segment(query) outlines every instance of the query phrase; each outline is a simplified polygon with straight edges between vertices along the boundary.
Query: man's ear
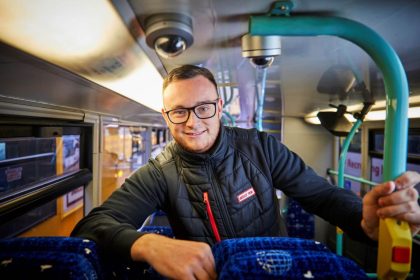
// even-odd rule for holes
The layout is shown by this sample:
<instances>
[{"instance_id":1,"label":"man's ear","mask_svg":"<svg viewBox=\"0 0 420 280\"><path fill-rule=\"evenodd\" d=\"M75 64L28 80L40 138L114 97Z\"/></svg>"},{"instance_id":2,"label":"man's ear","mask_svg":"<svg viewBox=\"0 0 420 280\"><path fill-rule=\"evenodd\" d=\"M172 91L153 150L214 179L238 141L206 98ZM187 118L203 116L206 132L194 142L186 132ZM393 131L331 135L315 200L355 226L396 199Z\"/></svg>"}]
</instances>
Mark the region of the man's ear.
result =
<instances>
[{"instance_id":1,"label":"man's ear","mask_svg":"<svg viewBox=\"0 0 420 280\"><path fill-rule=\"evenodd\" d=\"M223 99L221 98L218 99L217 107L219 120L222 118L223 106Z\"/></svg>"},{"instance_id":2,"label":"man's ear","mask_svg":"<svg viewBox=\"0 0 420 280\"><path fill-rule=\"evenodd\" d=\"M166 113L165 112L164 108L162 108L161 111L161 113L167 125L168 127L169 125L169 121Z\"/></svg>"}]
</instances>

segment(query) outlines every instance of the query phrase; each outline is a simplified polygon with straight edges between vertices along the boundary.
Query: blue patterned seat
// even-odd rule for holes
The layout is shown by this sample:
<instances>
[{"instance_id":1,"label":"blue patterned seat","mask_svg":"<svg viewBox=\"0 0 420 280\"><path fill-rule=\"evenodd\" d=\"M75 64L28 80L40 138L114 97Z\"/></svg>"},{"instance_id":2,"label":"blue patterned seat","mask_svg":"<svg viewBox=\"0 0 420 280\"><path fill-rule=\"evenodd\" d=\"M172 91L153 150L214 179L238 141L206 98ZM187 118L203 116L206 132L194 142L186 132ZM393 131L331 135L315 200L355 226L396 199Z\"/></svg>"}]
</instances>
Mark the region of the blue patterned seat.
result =
<instances>
[{"instance_id":1,"label":"blue patterned seat","mask_svg":"<svg viewBox=\"0 0 420 280\"><path fill-rule=\"evenodd\" d=\"M79 254L60 252L46 252L35 251L29 252L0 253L1 264L0 271L1 279L82 279L98 279L98 275L90 262L85 258Z\"/></svg>"},{"instance_id":2,"label":"blue patterned seat","mask_svg":"<svg viewBox=\"0 0 420 280\"><path fill-rule=\"evenodd\" d=\"M278 278L288 279L367 279L366 274L352 261L346 258L338 256L329 251L325 246L318 242L302 239L290 238L262 237L260 238L246 238L225 240L215 245L213 249L219 279L280 279Z\"/></svg>"},{"instance_id":3,"label":"blue patterned seat","mask_svg":"<svg viewBox=\"0 0 420 280\"><path fill-rule=\"evenodd\" d=\"M286 221L288 236L293 237L309 239L314 239L315 233L315 222L314 215L307 212L302 208L298 202L288 197L287 201L288 205L286 217Z\"/></svg>"},{"instance_id":4,"label":"blue patterned seat","mask_svg":"<svg viewBox=\"0 0 420 280\"><path fill-rule=\"evenodd\" d=\"M212 247L216 265L216 269L220 279L279 279L280 277L284 279L303 279L307 278L328 279L367 279L366 274L352 261L346 258L335 255L322 243L307 239L280 237L259 237L255 238L244 238L224 240ZM156 217L162 217L162 213L157 215L152 215L148 223L142 227L139 231L144 232L150 232L165 235L169 237L174 237L171 228L164 223L155 221ZM149 279L165 279L150 267L142 272L144 276ZM311 238L310 235L314 233L311 230L313 226L310 226L303 231L297 229L295 233L303 234L305 238ZM301 209L295 202L292 213L301 211Z\"/></svg>"},{"instance_id":5,"label":"blue patterned seat","mask_svg":"<svg viewBox=\"0 0 420 280\"><path fill-rule=\"evenodd\" d=\"M167 226L144 226L138 231L142 232L153 233L162 235L173 238L174 236L173 232L171 228Z\"/></svg>"},{"instance_id":6,"label":"blue patterned seat","mask_svg":"<svg viewBox=\"0 0 420 280\"><path fill-rule=\"evenodd\" d=\"M96 250L96 246L94 242L85 239L77 238L55 237L33 237L29 238L16 238L0 240L0 274L2 279L76 279L102 279L101 267Z\"/></svg>"},{"instance_id":7,"label":"blue patterned seat","mask_svg":"<svg viewBox=\"0 0 420 280\"><path fill-rule=\"evenodd\" d=\"M268 237L261 237L257 238L245 238L224 240L212 247L216 265L216 269L220 279L313 279L367 279L365 274L352 260L332 254L323 244L311 240L292 238ZM0 240L0 273L1 279L97 279L165 279L153 270L153 268L143 263L120 264L113 258L110 263L102 263L98 256L94 242L78 238L52 237L36 237L32 238L19 238ZM163 234L172 234L167 228L150 226L143 231Z\"/></svg>"}]
</instances>

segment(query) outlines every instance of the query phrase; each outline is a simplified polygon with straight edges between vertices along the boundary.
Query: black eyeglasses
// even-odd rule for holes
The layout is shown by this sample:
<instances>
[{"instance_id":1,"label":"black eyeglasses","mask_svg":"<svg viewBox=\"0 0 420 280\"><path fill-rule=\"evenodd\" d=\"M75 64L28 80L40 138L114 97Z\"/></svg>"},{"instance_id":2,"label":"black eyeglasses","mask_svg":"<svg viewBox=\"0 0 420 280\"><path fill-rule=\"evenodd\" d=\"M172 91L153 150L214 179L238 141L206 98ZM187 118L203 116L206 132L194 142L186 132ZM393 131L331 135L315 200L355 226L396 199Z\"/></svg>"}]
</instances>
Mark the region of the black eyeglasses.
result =
<instances>
[{"instance_id":1,"label":"black eyeglasses","mask_svg":"<svg viewBox=\"0 0 420 280\"><path fill-rule=\"evenodd\" d=\"M214 101L208 102L197 105L193 107L185 108L179 108L171 110L165 112L167 115L170 121L175 124L181 124L187 122L190 116L190 112L193 111L196 116L200 119L206 119L211 118L215 115L216 111L216 107L218 99Z\"/></svg>"}]
</instances>

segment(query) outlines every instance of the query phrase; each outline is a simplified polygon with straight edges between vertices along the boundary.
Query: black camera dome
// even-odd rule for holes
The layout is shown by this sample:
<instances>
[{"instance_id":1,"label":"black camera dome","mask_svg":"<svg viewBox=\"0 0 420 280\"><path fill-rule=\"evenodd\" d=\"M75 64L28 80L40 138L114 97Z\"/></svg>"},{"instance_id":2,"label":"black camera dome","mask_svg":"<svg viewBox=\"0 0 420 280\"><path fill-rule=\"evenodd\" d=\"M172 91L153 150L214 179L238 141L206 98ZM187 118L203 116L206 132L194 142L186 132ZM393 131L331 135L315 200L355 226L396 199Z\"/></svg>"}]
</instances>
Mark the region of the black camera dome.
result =
<instances>
[{"instance_id":1,"label":"black camera dome","mask_svg":"<svg viewBox=\"0 0 420 280\"><path fill-rule=\"evenodd\" d=\"M174 57L182 53L187 47L187 43L183 37L176 35L166 35L168 36L163 36L156 39L154 46L155 49L157 53L161 56L165 58L172 57Z\"/></svg>"},{"instance_id":2,"label":"black camera dome","mask_svg":"<svg viewBox=\"0 0 420 280\"><path fill-rule=\"evenodd\" d=\"M146 27L146 42L150 48L154 48L157 53L162 57L167 58L174 57L180 54L193 44L192 25L192 21L190 17L183 14L173 13L165 13L161 14L153 15L147 18L145 23Z\"/></svg>"}]
</instances>

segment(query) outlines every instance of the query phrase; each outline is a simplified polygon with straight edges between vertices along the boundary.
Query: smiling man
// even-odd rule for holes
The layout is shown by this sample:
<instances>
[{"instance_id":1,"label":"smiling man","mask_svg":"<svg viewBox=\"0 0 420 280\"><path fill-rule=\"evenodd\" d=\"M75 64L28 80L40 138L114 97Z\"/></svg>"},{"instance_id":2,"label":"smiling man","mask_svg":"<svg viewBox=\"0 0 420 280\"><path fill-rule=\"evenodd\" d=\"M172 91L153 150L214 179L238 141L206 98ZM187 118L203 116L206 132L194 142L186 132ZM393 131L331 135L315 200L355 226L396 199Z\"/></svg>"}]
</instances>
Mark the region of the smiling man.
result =
<instances>
[{"instance_id":1,"label":"smiling man","mask_svg":"<svg viewBox=\"0 0 420 280\"><path fill-rule=\"evenodd\" d=\"M243 237L268 236L281 236L280 213L275 193L276 188L295 199L307 210L338 226L355 239L365 241L378 238L379 218L394 217L408 222L414 235L420 228L420 209L417 202L418 194L414 186L420 179L419 173L407 172L393 182L387 182L377 186L364 197L363 201L350 191L332 186L309 167L297 156L274 138L254 129L248 130L221 126L223 101L218 96L216 83L213 76L207 69L190 65L185 65L172 71L165 79L163 89L163 104L162 114L174 138L157 157L131 175L122 186L101 206L93 210L77 225L72 234L94 240L102 251L126 261L143 261L149 263L161 274L172 279L216 279L215 264L210 246L223 239ZM155 234L136 232L146 218L157 210L166 211L176 240Z\"/></svg>"},{"instance_id":2,"label":"smiling man","mask_svg":"<svg viewBox=\"0 0 420 280\"><path fill-rule=\"evenodd\" d=\"M163 101L164 107L162 114L168 126L175 141L185 149L191 152L201 153L208 151L213 145L219 133L221 124L220 121L222 115L223 101L219 97L217 91L216 84L213 78L210 79L202 75L198 75L188 79L184 79L174 76L171 80L167 79L164 85Z\"/></svg>"}]
</instances>

